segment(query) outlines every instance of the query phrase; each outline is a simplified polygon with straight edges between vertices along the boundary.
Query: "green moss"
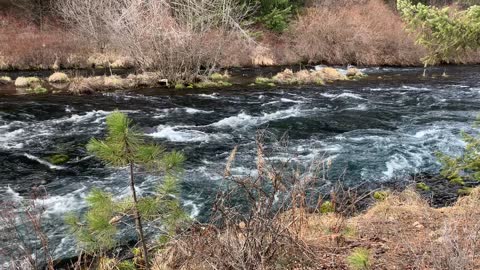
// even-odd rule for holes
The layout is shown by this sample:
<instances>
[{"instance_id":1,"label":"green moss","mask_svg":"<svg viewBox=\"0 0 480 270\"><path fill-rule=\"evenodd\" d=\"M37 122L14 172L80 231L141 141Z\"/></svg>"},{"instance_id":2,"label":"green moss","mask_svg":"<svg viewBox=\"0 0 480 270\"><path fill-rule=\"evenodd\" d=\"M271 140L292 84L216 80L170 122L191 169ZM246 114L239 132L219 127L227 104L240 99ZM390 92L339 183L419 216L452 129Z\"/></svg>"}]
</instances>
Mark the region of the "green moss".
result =
<instances>
[{"instance_id":1,"label":"green moss","mask_svg":"<svg viewBox=\"0 0 480 270\"><path fill-rule=\"evenodd\" d=\"M416 184L417 189L419 189L425 191L430 191L430 187L424 183L422 182L420 182Z\"/></svg>"},{"instance_id":2,"label":"green moss","mask_svg":"<svg viewBox=\"0 0 480 270\"><path fill-rule=\"evenodd\" d=\"M228 82L222 81L203 81L192 85L196 88L208 88L223 87L227 87L232 86L232 84Z\"/></svg>"},{"instance_id":3,"label":"green moss","mask_svg":"<svg viewBox=\"0 0 480 270\"><path fill-rule=\"evenodd\" d=\"M329 213L331 213L335 211L334 207L332 203L333 202L327 201L326 201L321 205L320 209L320 213L324 214Z\"/></svg>"},{"instance_id":4,"label":"green moss","mask_svg":"<svg viewBox=\"0 0 480 270\"><path fill-rule=\"evenodd\" d=\"M315 84L320 85L325 85L325 83L323 79L319 78L315 79Z\"/></svg>"},{"instance_id":5,"label":"green moss","mask_svg":"<svg viewBox=\"0 0 480 270\"><path fill-rule=\"evenodd\" d=\"M472 193L473 188L467 187L463 187L465 188L461 188L457 190L457 194L460 196L465 196L470 195L471 191Z\"/></svg>"},{"instance_id":6,"label":"green moss","mask_svg":"<svg viewBox=\"0 0 480 270\"><path fill-rule=\"evenodd\" d=\"M117 266L118 270L135 270L137 269L134 263L132 262L134 261L126 260L128 261L124 261L120 262Z\"/></svg>"},{"instance_id":7,"label":"green moss","mask_svg":"<svg viewBox=\"0 0 480 270\"><path fill-rule=\"evenodd\" d=\"M272 79L264 77L257 77L255 80L255 84L266 85L272 84L273 83Z\"/></svg>"},{"instance_id":8,"label":"green moss","mask_svg":"<svg viewBox=\"0 0 480 270\"><path fill-rule=\"evenodd\" d=\"M63 164L69 161L70 159L68 155L62 154L57 154L53 155L48 158L49 162L55 165Z\"/></svg>"},{"instance_id":9,"label":"green moss","mask_svg":"<svg viewBox=\"0 0 480 270\"><path fill-rule=\"evenodd\" d=\"M28 93L40 94L44 94L48 92L48 90L47 89L43 87L38 85L33 88L27 88L26 91Z\"/></svg>"},{"instance_id":10,"label":"green moss","mask_svg":"<svg viewBox=\"0 0 480 270\"><path fill-rule=\"evenodd\" d=\"M230 77L227 73L223 74L218 73L214 73L209 76L209 78L210 80L218 82L220 81L224 81L229 79Z\"/></svg>"},{"instance_id":11,"label":"green moss","mask_svg":"<svg viewBox=\"0 0 480 270\"><path fill-rule=\"evenodd\" d=\"M347 258L348 265L349 265L351 269L360 270L365 270L370 269L370 263L371 265L370 258L370 252L368 249L364 248L356 248Z\"/></svg>"},{"instance_id":12,"label":"green moss","mask_svg":"<svg viewBox=\"0 0 480 270\"><path fill-rule=\"evenodd\" d=\"M378 201L383 201L388 197L389 193L388 191L376 191L375 193L374 191L373 198Z\"/></svg>"},{"instance_id":13,"label":"green moss","mask_svg":"<svg viewBox=\"0 0 480 270\"><path fill-rule=\"evenodd\" d=\"M175 85L175 89L184 89L185 87L186 86L182 83L178 83L176 84Z\"/></svg>"}]
</instances>

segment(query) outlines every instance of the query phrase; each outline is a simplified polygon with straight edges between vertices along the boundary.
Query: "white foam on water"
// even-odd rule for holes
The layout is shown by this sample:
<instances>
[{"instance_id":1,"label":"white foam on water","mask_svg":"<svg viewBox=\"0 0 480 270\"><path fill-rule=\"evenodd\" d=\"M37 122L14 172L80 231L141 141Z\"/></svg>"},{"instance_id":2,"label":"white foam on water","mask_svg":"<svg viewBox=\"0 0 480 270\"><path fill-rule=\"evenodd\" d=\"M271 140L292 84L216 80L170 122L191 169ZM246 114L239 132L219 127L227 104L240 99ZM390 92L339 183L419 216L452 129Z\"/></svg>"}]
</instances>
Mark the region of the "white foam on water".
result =
<instances>
[{"instance_id":1,"label":"white foam on water","mask_svg":"<svg viewBox=\"0 0 480 270\"><path fill-rule=\"evenodd\" d=\"M321 96L322 96L333 99L346 98L355 99L364 100L366 99L357 94L351 93L346 93L338 94L338 95L326 93L322 93Z\"/></svg>"},{"instance_id":2,"label":"white foam on water","mask_svg":"<svg viewBox=\"0 0 480 270\"><path fill-rule=\"evenodd\" d=\"M432 91L432 88L424 87L419 87L404 85L403 86L402 84L401 89L407 90L418 91L426 91L424 90Z\"/></svg>"},{"instance_id":3,"label":"white foam on water","mask_svg":"<svg viewBox=\"0 0 480 270\"><path fill-rule=\"evenodd\" d=\"M360 104L355 107L345 109L348 110L364 111L366 111L368 110L368 107L366 103L362 103L364 104Z\"/></svg>"},{"instance_id":4,"label":"white foam on water","mask_svg":"<svg viewBox=\"0 0 480 270\"><path fill-rule=\"evenodd\" d=\"M111 113L111 112L100 110L96 110L94 111L90 111L84 114L73 114L70 116L57 119L51 121L56 124L60 123L71 122L77 123L92 119L93 118L97 119L100 117L105 116Z\"/></svg>"},{"instance_id":5,"label":"white foam on water","mask_svg":"<svg viewBox=\"0 0 480 270\"><path fill-rule=\"evenodd\" d=\"M218 127L224 127L239 128L243 127L260 125L268 122L282 119L286 119L292 117L297 117L305 114L309 111L304 110L300 110L299 106L295 106L288 109L284 110L277 111L272 113L265 113L260 116L252 116L242 112L235 116L228 117L211 124L211 126Z\"/></svg>"},{"instance_id":6,"label":"white foam on water","mask_svg":"<svg viewBox=\"0 0 480 270\"><path fill-rule=\"evenodd\" d=\"M24 143L22 142L15 142L19 137L20 136L25 133L25 129L22 128L12 131L1 134L0 139L0 148L7 149L20 149L24 147ZM2 129L2 127L0 127L0 132Z\"/></svg>"},{"instance_id":7,"label":"white foam on water","mask_svg":"<svg viewBox=\"0 0 480 270\"><path fill-rule=\"evenodd\" d=\"M173 142L201 142L216 141L227 138L231 138L231 135L225 134L209 134L201 131L188 129L179 129L182 127L174 127L161 125L157 127L157 132L151 133L145 135L157 138L161 138L166 139Z\"/></svg>"},{"instance_id":8,"label":"white foam on water","mask_svg":"<svg viewBox=\"0 0 480 270\"><path fill-rule=\"evenodd\" d=\"M44 205L47 215L53 215L57 216L73 211L78 211L86 206L85 199L87 188L88 187L84 186L79 189L67 194L61 195L49 196L45 198L37 199L35 204Z\"/></svg>"},{"instance_id":9,"label":"white foam on water","mask_svg":"<svg viewBox=\"0 0 480 270\"><path fill-rule=\"evenodd\" d=\"M23 198L19 193L14 191L10 186L7 186L5 193L9 198L10 200L15 202L19 202L23 200Z\"/></svg>"},{"instance_id":10,"label":"white foam on water","mask_svg":"<svg viewBox=\"0 0 480 270\"><path fill-rule=\"evenodd\" d=\"M303 101L294 100L286 98L281 98L280 101L284 103L298 103L296 104L306 103Z\"/></svg>"},{"instance_id":11,"label":"white foam on water","mask_svg":"<svg viewBox=\"0 0 480 270\"><path fill-rule=\"evenodd\" d=\"M37 161L37 162L50 168L50 169L57 170L62 170L66 168L67 167L55 165L47 161L33 155L26 153L22 154L29 159L32 160Z\"/></svg>"},{"instance_id":12,"label":"white foam on water","mask_svg":"<svg viewBox=\"0 0 480 270\"><path fill-rule=\"evenodd\" d=\"M198 113L209 114L215 112L213 111L206 111L193 108L184 108L185 112L189 114L200 114Z\"/></svg>"},{"instance_id":13,"label":"white foam on water","mask_svg":"<svg viewBox=\"0 0 480 270\"><path fill-rule=\"evenodd\" d=\"M210 94L199 94L195 96L206 98L214 99L218 99L219 97L218 98L218 93L214 93Z\"/></svg>"},{"instance_id":14,"label":"white foam on water","mask_svg":"<svg viewBox=\"0 0 480 270\"><path fill-rule=\"evenodd\" d=\"M402 155L395 154L385 163L386 169L386 170L382 172L384 176L388 179L392 179L396 174L396 172L404 170L410 167L410 164L408 160Z\"/></svg>"},{"instance_id":15,"label":"white foam on water","mask_svg":"<svg viewBox=\"0 0 480 270\"><path fill-rule=\"evenodd\" d=\"M200 210L198 206L191 200L187 200L183 202L183 205L187 207L191 207L190 216L193 219L197 218L199 216L200 212Z\"/></svg>"}]
</instances>

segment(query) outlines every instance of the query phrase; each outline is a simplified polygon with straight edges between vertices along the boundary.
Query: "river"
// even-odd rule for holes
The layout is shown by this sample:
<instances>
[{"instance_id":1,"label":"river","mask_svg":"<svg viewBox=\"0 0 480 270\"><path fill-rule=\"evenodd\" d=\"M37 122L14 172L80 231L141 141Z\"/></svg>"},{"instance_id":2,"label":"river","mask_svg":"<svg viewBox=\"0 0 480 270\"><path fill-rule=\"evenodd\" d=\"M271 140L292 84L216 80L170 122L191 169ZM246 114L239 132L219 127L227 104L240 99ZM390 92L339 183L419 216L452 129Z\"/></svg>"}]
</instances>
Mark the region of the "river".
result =
<instances>
[{"instance_id":1,"label":"river","mask_svg":"<svg viewBox=\"0 0 480 270\"><path fill-rule=\"evenodd\" d=\"M118 197L129 196L125 170L106 167L86 153L85 146L91 137L103 137L105 129L105 116L117 109L128 114L149 139L185 153L187 160L182 181L182 201L191 216L204 219L219 182L222 178L224 165L232 149L238 144L239 150L232 173L239 175L255 174L255 137L257 129L267 129L273 137L288 134L288 148L274 158L293 158L303 165L320 158L329 158L332 165L328 179L344 181L348 186L364 182L382 183L394 179L401 181L414 173L438 173L439 168L434 153L440 151L455 155L460 154L464 145L460 138L461 130L472 131L471 124L480 111L480 66L447 66L448 77L441 77L444 68L433 69L423 78L421 68L369 68L364 70L370 77L356 82L349 81L321 86L289 86L265 87L235 86L225 89L199 90L182 90L148 89L100 94L89 96L75 96L64 94L34 95L17 95L10 89L0 89L0 200L25 200L32 186L44 185L50 196L46 200L46 229L57 249L56 257L71 256L75 247L72 237L66 237L67 228L61 224L65 214L72 211L82 211L85 207L84 198L91 188L96 187L112 192ZM157 176L147 174L140 178L139 193L151 192L159 180ZM67 164L55 166L47 162L47 157L56 153L66 153L72 158ZM251 71L236 70L241 78L242 72L250 76Z\"/></svg>"}]
</instances>

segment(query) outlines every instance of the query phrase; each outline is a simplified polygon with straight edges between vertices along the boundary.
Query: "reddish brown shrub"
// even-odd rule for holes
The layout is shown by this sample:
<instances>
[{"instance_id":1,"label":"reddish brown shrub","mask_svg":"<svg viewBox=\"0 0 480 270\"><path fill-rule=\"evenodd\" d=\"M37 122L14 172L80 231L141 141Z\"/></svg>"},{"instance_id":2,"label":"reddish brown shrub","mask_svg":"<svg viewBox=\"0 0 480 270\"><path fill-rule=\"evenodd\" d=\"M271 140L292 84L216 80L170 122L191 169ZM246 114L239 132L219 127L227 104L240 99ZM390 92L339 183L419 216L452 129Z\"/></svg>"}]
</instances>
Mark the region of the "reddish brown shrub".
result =
<instances>
[{"instance_id":1,"label":"reddish brown shrub","mask_svg":"<svg viewBox=\"0 0 480 270\"><path fill-rule=\"evenodd\" d=\"M300 61L312 63L343 64L374 65L418 65L423 54L423 49L415 45L413 41L404 30L402 22L398 15L381 0L365 0L361 1L338 1L338 3L329 5L319 4L306 9L293 24L285 37L291 44L290 50L294 51Z\"/></svg>"},{"instance_id":2,"label":"reddish brown shrub","mask_svg":"<svg viewBox=\"0 0 480 270\"><path fill-rule=\"evenodd\" d=\"M39 27L32 23L20 18L13 13L4 11L0 13L0 69L40 69L51 68L55 65L67 67L84 66L90 52L88 44L71 34L63 30L62 28L51 21L47 21L43 27L43 31L40 31Z\"/></svg>"}]
</instances>

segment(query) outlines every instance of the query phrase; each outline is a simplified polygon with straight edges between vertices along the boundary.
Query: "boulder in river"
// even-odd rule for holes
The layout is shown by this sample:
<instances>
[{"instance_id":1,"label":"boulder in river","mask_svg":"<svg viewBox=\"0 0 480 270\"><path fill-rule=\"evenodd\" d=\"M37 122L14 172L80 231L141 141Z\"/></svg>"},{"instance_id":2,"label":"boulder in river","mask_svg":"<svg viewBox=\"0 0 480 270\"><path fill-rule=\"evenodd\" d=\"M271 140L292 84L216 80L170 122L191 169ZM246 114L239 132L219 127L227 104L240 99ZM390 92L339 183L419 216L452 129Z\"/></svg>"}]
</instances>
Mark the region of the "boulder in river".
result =
<instances>
[{"instance_id":1,"label":"boulder in river","mask_svg":"<svg viewBox=\"0 0 480 270\"><path fill-rule=\"evenodd\" d=\"M340 72L340 71L334 68L330 67L326 67L314 73L318 73L318 76L324 80L327 81L332 81L345 80L346 78L346 76L341 73Z\"/></svg>"},{"instance_id":2,"label":"boulder in river","mask_svg":"<svg viewBox=\"0 0 480 270\"><path fill-rule=\"evenodd\" d=\"M15 81L15 86L19 88L23 88L32 87L40 84L41 82L39 78L35 77L18 77Z\"/></svg>"},{"instance_id":3,"label":"boulder in river","mask_svg":"<svg viewBox=\"0 0 480 270\"><path fill-rule=\"evenodd\" d=\"M351 67L347 69L346 76L349 78L360 78L365 76L365 74L363 73L358 69L354 67Z\"/></svg>"},{"instance_id":4,"label":"boulder in river","mask_svg":"<svg viewBox=\"0 0 480 270\"><path fill-rule=\"evenodd\" d=\"M0 76L0 85L3 84L7 84L13 81L12 80L10 77L6 76Z\"/></svg>"},{"instance_id":5,"label":"boulder in river","mask_svg":"<svg viewBox=\"0 0 480 270\"><path fill-rule=\"evenodd\" d=\"M51 83L67 83L69 80L69 78L67 74L60 72L54 72L48 79L48 81Z\"/></svg>"}]
</instances>

